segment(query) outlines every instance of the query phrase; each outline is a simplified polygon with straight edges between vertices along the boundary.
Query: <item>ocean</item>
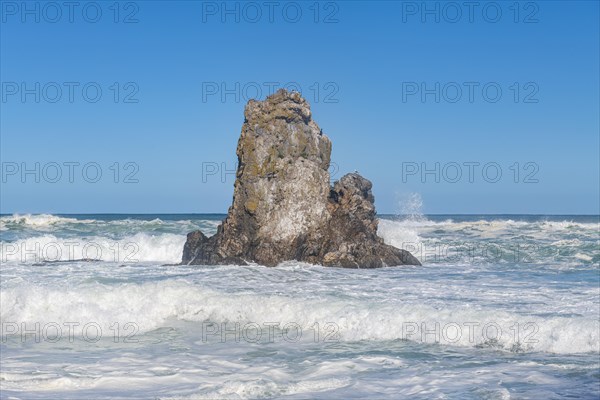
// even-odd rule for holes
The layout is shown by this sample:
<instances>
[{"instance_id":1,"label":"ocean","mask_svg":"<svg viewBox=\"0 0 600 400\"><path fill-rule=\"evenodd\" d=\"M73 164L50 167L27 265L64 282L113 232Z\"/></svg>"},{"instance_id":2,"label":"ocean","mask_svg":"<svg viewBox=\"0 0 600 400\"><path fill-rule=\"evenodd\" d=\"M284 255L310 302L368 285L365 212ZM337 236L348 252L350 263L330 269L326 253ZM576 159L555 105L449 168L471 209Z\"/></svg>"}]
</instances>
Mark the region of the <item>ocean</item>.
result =
<instances>
[{"instance_id":1,"label":"ocean","mask_svg":"<svg viewBox=\"0 0 600 400\"><path fill-rule=\"evenodd\" d=\"M328 268L290 261L275 268L259 266L178 266L187 232L197 229L213 235L224 214L174 215L4 215L0 217L0 317L2 330L0 374L0 396L4 399L81 399L85 398L172 399L257 398L318 399L360 398L379 399L417 398L430 399L597 399L600 395L600 241L598 216L453 215L380 216L379 234L387 243L410 250L424 265L385 268L373 270Z\"/></svg>"}]
</instances>

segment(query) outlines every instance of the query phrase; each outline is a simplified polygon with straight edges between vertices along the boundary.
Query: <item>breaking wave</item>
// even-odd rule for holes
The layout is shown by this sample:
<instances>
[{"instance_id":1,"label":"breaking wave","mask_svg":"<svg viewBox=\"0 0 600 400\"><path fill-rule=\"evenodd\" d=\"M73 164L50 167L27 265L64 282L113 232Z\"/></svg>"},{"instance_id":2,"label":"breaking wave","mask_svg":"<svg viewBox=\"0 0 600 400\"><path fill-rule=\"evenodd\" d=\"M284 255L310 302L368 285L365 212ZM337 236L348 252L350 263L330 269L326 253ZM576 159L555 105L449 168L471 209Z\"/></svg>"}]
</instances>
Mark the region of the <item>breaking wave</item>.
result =
<instances>
[{"instance_id":1,"label":"breaking wave","mask_svg":"<svg viewBox=\"0 0 600 400\"><path fill-rule=\"evenodd\" d=\"M1 262L35 263L64 262L82 260L94 260L112 262L147 262L176 263L181 261L182 250L186 239L185 235L167 233L157 234L138 233L133 235L117 239L94 236L87 238L76 237L72 238L62 238L52 235L42 235L12 242L0 242L0 258Z\"/></svg>"},{"instance_id":2,"label":"breaking wave","mask_svg":"<svg viewBox=\"0 0 600 400\"><path fill-rule=\"evenodd\" d=\"M43 324L71 321L94 322L107 329L114 323L134 323L143 333L168 325L172 319L202 322L230 323L229 329L236 323L266 324L276 321L282 326L290 323L297 324L305 333L317 324L328 324L334 339L346 342L369 340L409 340L427 343L437 343L454 346L489 347L515 352L583 353L600 351L600 323L597 318L523 315L512 312L474 308L467 305L447 307L439 309L423 304L397 302L379 304L366 300L343 300L333 296L312 299L279 295L230 293L202 287L180 279L169 279L164 281L139 284L127 283L114 286L107 286L95 283L62 289L26 284L3 290L1 297L1 317L3 321L15 321L30 327L37 323Z\"/></svg>"}]
</instances>

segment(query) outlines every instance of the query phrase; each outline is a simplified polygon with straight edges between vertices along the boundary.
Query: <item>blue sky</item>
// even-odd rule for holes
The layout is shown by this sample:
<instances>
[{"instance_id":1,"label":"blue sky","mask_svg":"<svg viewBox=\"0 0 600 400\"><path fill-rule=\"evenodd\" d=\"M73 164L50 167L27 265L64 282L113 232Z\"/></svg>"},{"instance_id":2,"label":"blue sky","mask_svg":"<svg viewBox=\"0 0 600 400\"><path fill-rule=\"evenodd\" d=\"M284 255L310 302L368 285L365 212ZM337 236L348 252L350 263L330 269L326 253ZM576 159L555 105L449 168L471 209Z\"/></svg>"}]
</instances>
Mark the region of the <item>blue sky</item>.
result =
<instances>
[{"instance_id":1,"label":"blue sky","mask_svg":"<svg viewBox=\"0 0 600 400\"><path fill-rule=\"evenodd\" d=\"M266 2L183 2L138 1L129 2L80 2L72 11L62 3L28 2L3 2L0 45L2 189L0 195L2 213L154 213L227 212L233 191L233 174L221 175L221 169L233 170L246 97L267 95L273 87L298 87L312 105L314 118L333 142L334 178L356 169L373 182L378 212L395 213L406 209L405 199L417 194L422 200L424 213L494 213L595 214L599 213L599 9L597 1L565 2L480 2L471 10L459 2L412 2L274 2L271 10Z\"/></svg>"}]
</instances>

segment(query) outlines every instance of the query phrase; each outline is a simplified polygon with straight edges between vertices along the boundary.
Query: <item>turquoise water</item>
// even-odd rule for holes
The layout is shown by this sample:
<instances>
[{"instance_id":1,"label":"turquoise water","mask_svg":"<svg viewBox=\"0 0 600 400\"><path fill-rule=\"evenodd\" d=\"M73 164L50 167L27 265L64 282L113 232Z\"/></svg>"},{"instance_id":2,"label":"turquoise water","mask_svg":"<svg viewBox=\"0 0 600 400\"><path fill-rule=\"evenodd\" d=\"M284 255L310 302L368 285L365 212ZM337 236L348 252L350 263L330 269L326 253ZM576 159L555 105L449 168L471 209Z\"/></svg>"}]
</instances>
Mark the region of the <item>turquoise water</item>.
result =
<instances>
[{"instance_id":1,"label":"turquoise water","mask_svg":"<svg viewBox=\"0 0 600 400\"><path fill-rule=\"evenodd\" d=\"M223 215L5 215L0 217L0 318L2 322L0 385L2 398L64 399L99 398L403 398L501 399L544 398L598 398L600 394L600 241L598 216L413 216L407 219L381 215L379 233L387 243L411 250L424 265L367 270L346 270L288 262L274 269L260 266L178 266L186 233L197 228L212 235Z\"/></svg>"}]
</instances>

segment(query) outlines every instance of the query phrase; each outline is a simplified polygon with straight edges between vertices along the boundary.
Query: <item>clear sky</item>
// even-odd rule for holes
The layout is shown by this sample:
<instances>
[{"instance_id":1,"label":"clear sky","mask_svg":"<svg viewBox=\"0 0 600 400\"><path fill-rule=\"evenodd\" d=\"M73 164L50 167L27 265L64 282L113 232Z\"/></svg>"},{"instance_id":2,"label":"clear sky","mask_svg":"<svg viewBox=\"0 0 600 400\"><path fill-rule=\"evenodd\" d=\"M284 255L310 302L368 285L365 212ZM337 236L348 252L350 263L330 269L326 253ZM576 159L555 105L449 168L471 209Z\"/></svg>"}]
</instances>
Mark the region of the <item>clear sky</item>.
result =
<instances>
[{"instance_id":1,"label":"clear sky","mask_svg":"<svg viewBox=\"0 0 600 400\"><path fill-rule=\"evenodd\" d=\"M235 149L243 120L243 107L248 97L264 98L274 87L298 87L312 105L313 117L333 142L333 178L355 170L372 180L379 213L405 211L407 199L421 196L424 213L494 213L599 214L599 6L597 1L479 2L327 2L157 2L22 2L2 1L1 46L1 139L2 182L1 213L165 213L226 212L232 200L234 176L226 171L235 169Z\"/></svg>"}]
</instances>

